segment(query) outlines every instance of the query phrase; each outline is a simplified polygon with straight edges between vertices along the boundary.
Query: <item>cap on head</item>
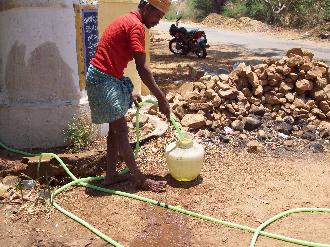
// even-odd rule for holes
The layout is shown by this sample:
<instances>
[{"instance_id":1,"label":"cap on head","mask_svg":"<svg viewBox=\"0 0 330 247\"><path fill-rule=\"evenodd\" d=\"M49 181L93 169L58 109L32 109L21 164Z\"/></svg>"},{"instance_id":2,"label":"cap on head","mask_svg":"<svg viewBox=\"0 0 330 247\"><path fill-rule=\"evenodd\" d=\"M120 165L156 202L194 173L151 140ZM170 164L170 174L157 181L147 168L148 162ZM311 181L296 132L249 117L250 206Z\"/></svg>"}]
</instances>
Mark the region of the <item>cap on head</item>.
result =
<instances>
[{"instance_id":1,"label":"cap on head","mask_svg":"<svg viewBox=\"0 0 330 247\"><path fill-rule=\"evenodd\" d=\"M168 12L169 9L171 4L171 0L148 0L148 3L159 10L164 13Z\"/></svg>"}]
</instances>

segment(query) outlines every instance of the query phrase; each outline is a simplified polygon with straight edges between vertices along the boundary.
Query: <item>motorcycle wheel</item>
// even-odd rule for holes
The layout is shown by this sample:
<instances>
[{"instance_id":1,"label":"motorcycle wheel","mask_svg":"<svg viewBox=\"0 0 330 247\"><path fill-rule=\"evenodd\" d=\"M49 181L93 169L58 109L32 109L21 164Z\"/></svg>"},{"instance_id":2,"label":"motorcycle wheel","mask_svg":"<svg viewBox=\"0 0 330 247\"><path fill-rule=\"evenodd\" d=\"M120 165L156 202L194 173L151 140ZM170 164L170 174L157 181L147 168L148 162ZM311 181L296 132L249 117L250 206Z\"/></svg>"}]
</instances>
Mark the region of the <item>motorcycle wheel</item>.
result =
<instances>
[{"instance_id":1,"label":"motorcycle wheel","mask_svg":"<svg viewBox=\"0 0 330 247\"><path fill-rule=\"evenodd\" d=\"M183 49L181 44L177 42L177 39L173 38L175 39L170 40L169 44L169 48L172 53L178 55L185 55L186 53Z\"/></svg>"},{"instance_id":2,"label":"motorcycle wheel","mask_svg":"<svg viewBox=\"0 0 330 247\"><path fill-rule=\"evenodd\" d=\"M199 49L195 51L195 53L198 57L199 58L206 58L207 54L206 49L205 47L200 47Z\"/></svg>"}]
</instances>

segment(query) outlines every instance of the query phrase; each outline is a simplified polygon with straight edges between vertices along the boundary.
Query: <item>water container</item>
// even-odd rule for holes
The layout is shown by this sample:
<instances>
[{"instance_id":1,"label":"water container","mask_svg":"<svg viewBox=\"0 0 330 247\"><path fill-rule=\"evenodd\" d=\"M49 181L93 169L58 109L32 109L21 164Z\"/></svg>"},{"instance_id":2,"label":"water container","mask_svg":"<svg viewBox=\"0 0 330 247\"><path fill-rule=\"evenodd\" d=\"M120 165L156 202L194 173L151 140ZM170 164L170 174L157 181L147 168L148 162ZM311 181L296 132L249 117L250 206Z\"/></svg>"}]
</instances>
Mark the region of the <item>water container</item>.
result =
<instances>
[{"instance_id":1,"label":"water container","mask_svg":"<svg viewBox=\"0 0 330 247\"><path fill-rule=\"evenodd\" d=\"M183 133L184 137L182 140L178 140L175 142L171 143L166 147L165 154L167 165L169 170L172 177L178 181L191 181L195 179L200 173L203 164L204 156L204 149L202 145L194 141L192 135L188 133Z\"/></svg>"}]
</instances>

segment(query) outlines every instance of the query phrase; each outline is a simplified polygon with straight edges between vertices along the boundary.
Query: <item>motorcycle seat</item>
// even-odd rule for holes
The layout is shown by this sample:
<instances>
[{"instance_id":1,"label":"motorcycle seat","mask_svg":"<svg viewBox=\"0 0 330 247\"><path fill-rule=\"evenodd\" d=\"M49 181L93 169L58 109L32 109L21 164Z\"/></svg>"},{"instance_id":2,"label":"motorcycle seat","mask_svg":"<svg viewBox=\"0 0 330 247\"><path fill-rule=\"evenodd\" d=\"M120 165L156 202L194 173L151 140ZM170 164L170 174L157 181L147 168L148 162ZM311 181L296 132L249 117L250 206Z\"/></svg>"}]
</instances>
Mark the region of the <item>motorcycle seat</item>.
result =
<instances>
[{"instance_id":1,"label":"motorcycle seat","mask_svg":"<svg viewBox=\"0 0 330 247\"><path fill-rule=\"evenodd\" d=\"M178 28L178 31L183 34L186 34L187 33L187 29L183 27L179 27L181 28Z\"/></svg>"},{"instance_id":2,"label":"motorcycle seat","mask_svg":"<svg viewBox=\"0 0 330 247\"><path fill-rule=\"evenodd\" d=\"M194 34L198 31L200 30L198 29L191 29L193 30L189 30L188 33L189 34L193 35Z\"/></svg>"}]
</instances>

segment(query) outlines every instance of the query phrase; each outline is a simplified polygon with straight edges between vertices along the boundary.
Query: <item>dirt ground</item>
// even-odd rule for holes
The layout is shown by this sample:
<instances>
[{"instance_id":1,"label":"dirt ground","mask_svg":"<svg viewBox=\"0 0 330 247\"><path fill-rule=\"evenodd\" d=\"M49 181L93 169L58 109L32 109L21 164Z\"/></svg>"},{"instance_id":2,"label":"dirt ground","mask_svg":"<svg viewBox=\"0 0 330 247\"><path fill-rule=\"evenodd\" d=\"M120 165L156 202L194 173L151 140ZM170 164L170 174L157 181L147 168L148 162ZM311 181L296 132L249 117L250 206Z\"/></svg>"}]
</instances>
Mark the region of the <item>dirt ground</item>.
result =
<instances>
[{"instance_id":1,"label":"dirt ground","mask_svg":"<svg viewBox=\"0 0 330 247\"><path fill-rule=\"evenodd\" d=\"M213 133L213 138L202 138L198 140L204 145L206 153L205 160L200 176L193 182L179 183L172 179L168 172L163 155L165 146L174 140L174 132L171 128L165 136L149 142L141 148L139 164L143 172L157 179L167 179L168 185L165 192L159 194L136 190L131 182L125 182L108 188L133 193L220 219L252 227L256 227L271 217L287 209L305 207L330 207L330 154L327 144L323 152L314 152L307 148L308 143L302 143L300 147L285 148L283 142L257 153L249 153L244 146L223 142ZM55 201L63 207L92 224L104 233L125 246L139 247L146 246L172 247L179 246L248 246L253 234L183 215L153 205L127 198L98 192L79 187L60 194ZM21 204L19 198L10 203L5 200L0 201L0 246L58 246L62 247L99 246L109 246L105 242L77 223L56 210L48 202L36 201L37 189L31 191L23 190L24 196L32 199ZM166 92L175 91L182 83L193 80L185 69L185 65L198 66L202 63L213 69L221 67L228 68L236 61L252 61L262 59L262 57L252 54L247 50L239 50L235 47L223 45L213 46L208 52L208 59L197 60L194 55L183 57L176 57L169 53L166 34L152 33L156 42L151 43L151 67L159 84ZM278 221L266 229L266 231L304 240L330 244L330 214L300 213ZM21 156L0 149L0 170L21 166ZM256 246L294 246L294 245L260 236ZM94 147L98 150L105 150L104 140L100 140ZM105 166L96 159L93 166Z\"/></svg>"}]
</instances>

